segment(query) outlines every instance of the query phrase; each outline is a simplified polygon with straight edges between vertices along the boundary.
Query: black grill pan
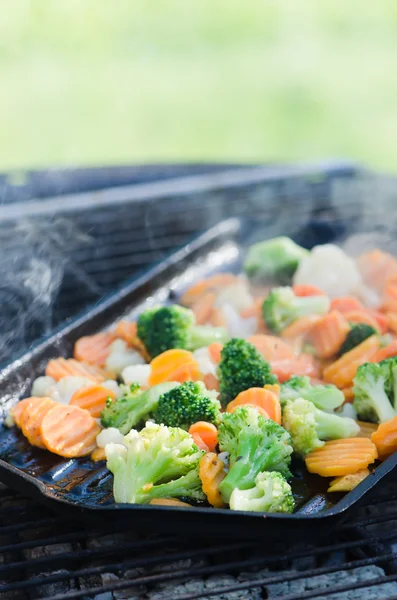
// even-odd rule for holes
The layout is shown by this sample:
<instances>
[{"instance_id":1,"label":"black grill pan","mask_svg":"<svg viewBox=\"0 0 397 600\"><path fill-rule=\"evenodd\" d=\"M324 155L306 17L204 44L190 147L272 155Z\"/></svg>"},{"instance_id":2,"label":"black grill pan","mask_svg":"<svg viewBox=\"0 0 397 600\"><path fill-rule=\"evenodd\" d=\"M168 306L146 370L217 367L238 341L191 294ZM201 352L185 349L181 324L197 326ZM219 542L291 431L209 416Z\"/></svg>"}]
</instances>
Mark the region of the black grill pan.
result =
<instances>
[{"instance_id":1,"label":"black grill pan","mask_svg":"<svg viewBox=\"0 0 397 600\"><path fill-rule=\"evenodd\" d=\"M347 495L326 494L327 480L307 473L303 467L295 465L292 485L297 503L296 513L289 515L265 515L210 508L203 506L183 509L142 505L115 505L112 496L112 478L103 463L93 463L88 459L67 460L45 451L33 448L15 428L9 429L0 424L0 479L10 486L58 511L87 519L105 521L116 520L136 529L194 535L207 535L212 534L235 537L256 537L265 535L275 538L298 534L306 537L328 534L329 528L348 518L358 503L377 485L381 485L397 464L397 453L375 469L373 473ZM56 332L4 369L0 376L0 418L2 422L10 407L20 399L29 395L33 379L43 373L46 362L52 357L71 355L74 342L81 336L94 333L109 326L124 314L137 315L145 305L173 300L196 279L216 271L240 269L243 244L250 234L237 219L222 222L202 235L139 278L133 281L86 313Z\"/></svg>"}]
</instances>

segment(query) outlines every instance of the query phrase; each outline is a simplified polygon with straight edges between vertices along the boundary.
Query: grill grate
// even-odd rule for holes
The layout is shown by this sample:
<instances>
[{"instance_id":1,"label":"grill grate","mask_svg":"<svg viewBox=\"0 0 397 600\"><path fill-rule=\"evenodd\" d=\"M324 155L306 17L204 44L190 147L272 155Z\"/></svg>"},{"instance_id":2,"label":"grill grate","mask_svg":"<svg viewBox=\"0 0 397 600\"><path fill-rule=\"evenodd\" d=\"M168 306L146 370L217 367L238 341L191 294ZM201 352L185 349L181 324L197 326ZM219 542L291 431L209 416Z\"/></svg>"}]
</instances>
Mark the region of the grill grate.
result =
<instances>
[{"instance_id":1,"label":"grill grate","mask_svg":"<svg viewBox=\"0 0 397 600\"><path fill-rule=\"evenodd\" d=\"M25 600L47 599L62 600L79 598L98 600L185 600L197 598L218 598L226 600L278 598L284 600L307 598L340 600L397 599L397 485L391 484L357 512L356 519L329 533L328 538L312 543L304 540L288 546L281 542L268 548L265 539L257 543L213 540L209 531L206 538L195 541L168 536L150 536L138 531L124 531L105 523L101 529L50 514L42 507L6 488L0 488L0 599ZM4 247L22 248L22 262L27 259L26 248L49 265L52 275L60 265L61 282L50 298L53 311L51 320L41 321L42 305L35 300L35 310L19 338L11 331L17 343L11 350L16 351L46 330L93 302L127 278L183 244L193 235L227 216L238 216L247 212L271 231L280 228L279 216L298 199L304 198L311 210L315 199L318 206L330 199L332 175L309 181L281 175L270 182L170 197L152 202L124 203L112 208L69 211L66 216L31 218L23 228L19 222L4 222L0 227L0 244ZM8 204L35 196L46 197L56 193L77 192L76 181L80 181L80 190L170 177L185 174L174 169L167 174L159 167L133 174L126 171L98 175L82 171L68 181L65 173L49 174L39 181L33 173L19 195L7 183L3 194ZM309 244L331 238L344 227L332 212L318 213L317 228L302 230L302 238ZM12 323L16 295L0 286L2 308L11 306L7 318ZM60 234L50 243L42 243L50 229ZM189 219L184 205L189 195ZM334 223L330 230L327 225L328 217ZM21 305L26 305L26 298L21 298ZM47 260L56 253L54 262Z\"/></svg>"},{"instance_id":2,"label":"grill grate","mask_svg":"<svg viewBox=\"0 0 397 600\"><path fill-rule=\"evenodd\" d=\"M397 512L395 508L396 486L390 485L381 494L358 511L356 520L342 526L325 540L284 545L281 541L266 553L266 542L241 541L236 543L208 538L192 541L169 536L146 536L135 531L126 532L112 524L105 524L100 529L48 514L42 507L5 488L0 491L0 553L4 559L0 567L0 598L70 600L79 598L105 600L128 598L132 600L190 600L209 597L233 600L244 598L279 598L285 600L308 598L342 600L356 598L397 599Z\"/></svg>"}]
</instances>

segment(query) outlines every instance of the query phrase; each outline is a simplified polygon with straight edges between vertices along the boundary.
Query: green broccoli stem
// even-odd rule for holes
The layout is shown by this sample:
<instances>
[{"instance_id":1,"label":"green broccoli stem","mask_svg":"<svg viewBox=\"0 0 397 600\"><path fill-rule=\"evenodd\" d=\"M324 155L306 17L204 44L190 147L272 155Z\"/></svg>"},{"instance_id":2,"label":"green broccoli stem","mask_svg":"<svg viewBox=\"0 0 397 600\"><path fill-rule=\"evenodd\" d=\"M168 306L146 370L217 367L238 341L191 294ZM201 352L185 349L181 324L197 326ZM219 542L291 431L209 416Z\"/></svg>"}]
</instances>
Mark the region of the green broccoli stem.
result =
<instances>
[{"instance_id":1,"label":"green broccoli stem","mask_svg":"<svg viewBox=\"0 0 397 600\"><path fill-rule=\"evenodd\" d=\"M353 437L357 435L359 431L359 427L353 418L343 417L317 410L315 416L317 434L320 440L329 440Z\"/></svg>"},{"instance_id":2,"label":"green broccoli stem","mask_svg":"<svg viewBox=\"0 0 397 600\"><path fill-rule=\"evenodd\" d=\"M176 498L185 496L199 500L204 500L205 496L201 488L201 483L195 468L186 474L174 480L172 480L166 483L150 486L150 483L146 489L141 488L137 493L135 497L135 502L140 504L149 502L155 498Z\"/></svg>"},{"instance_id":3,"label":"green broccoli stem","mask_svg":"<svg viewBox=\"0 0 397 600\"><path fill-rule=\"evenodd\" d=\"M327 310L329 305L329 301L327 297L323 295L319 295L317 296L295 297L294 306L297 318L314 314L324 314Z\"/></svg>"},{"instance_id":4,"label":"green broccoli stem","mask_svg":"<svg viewBox=\"0 0 397 600\"><path fill-rule=\"evenodd\" d=\"M265 449L261 443L261 436L253 436L251 432L241 432L239 436L238 445L238 454L227 475L220 484L220 489L223 499L228 503L234 488L238 488L242 490L251 488L255 483L255 479L258 473L267 470L273 470L273 466L276 462L280 451L277 444Z\"/></svg>"},{"instance_id":5,"label":"green broccoli stem","mask_svg":"<svg viewBox=\"0 0 397 600\"><path fill-rule=\"evenodd\" d=\"M192 351L209 345L214 342L225 343L228 339L228 335L226 330L222 327L200 326L194 326L189 329L187 348Z\"/></svg>"}]
</instances>

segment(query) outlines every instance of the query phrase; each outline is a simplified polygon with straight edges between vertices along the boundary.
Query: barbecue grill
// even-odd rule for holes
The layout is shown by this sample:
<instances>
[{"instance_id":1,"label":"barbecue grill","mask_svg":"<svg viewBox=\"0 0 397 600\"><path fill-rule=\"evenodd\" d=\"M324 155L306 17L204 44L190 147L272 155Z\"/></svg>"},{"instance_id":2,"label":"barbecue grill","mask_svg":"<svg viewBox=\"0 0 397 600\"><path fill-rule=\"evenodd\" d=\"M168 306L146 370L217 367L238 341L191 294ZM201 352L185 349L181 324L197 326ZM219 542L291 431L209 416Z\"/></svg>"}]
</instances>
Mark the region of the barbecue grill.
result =
<instances>
[{"instance_id":1,"label":"barbecue grill","mask_svg":"<svg viewBox=\"0 0 397 600\"><path fill-rule=\"evenodd\" d=\"M111 172L90 171L32 174L28 175L24 185L14 186L3 179L5 204L0 212L0 243L19 260L28 281L24 294L14 287L3 283L1 323L22 318L15 305L29 312L15 341L8 339L0 359L6 360L31 344L33 340L92 303L125 280L186 243L196 233L226 217L246 215L260 228L252 229L252 239L266 228L268 235L281 231L308 245L344 237L360 200L350 191L347 208L337 189L349 190L362 175L353 164L330 164L305 167L271 167L211 166L134 168ZM91 525L58 516L5 487L0 490L0 514L1 556L0 598L111 599L122 598L160 600L204 598L277 598L388 599L397 598L397 529L397 487L391 482L376 491L349 521L313 544L304 539L286 543L282 538L268 545L267 540L235 541L205 537L195 540L180 536L143 534L109 522ZM41 282L56 276L44 299L30 281L25 262L33 257L41 264ZM354 221L363 231L363 213ZM43 318L43 309L51 310L50 318ZM378 226L372 218L372 230ZM285 218L293 212L295 219Z\"/></svg>"}]
</instances>

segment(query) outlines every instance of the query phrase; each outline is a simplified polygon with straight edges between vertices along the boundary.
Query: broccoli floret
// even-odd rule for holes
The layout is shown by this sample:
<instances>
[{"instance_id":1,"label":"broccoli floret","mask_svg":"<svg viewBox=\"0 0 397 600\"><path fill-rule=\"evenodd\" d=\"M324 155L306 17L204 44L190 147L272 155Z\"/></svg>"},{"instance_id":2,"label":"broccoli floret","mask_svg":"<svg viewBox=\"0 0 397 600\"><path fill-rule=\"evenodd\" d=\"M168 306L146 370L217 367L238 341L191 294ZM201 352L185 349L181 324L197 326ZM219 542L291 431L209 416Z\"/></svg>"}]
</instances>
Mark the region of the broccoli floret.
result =
<instances>
[{"instance_id":1,"label":"broccoli floret","mask_svg":"<svg viewBox=\"0 0 397 600\"><path fill-rule=\"evenodd\" d=\"M260 242L251 246L244 264L244 270L248 276L263 280L271 280L276 281L281 284L289 283L301 260L310 253L309 251L301 247L287 237L278 237L273 239Z\"/></svg>"},{"instance_id":2,"label":"broccoli floret","mask_svg":"<svg viewBox=\"0 0 397 600\"><path fill-rule=\"evenodd\" d=\"M223 407L236 398L240 392L253 387L262 387L267 384L272 384L277 382L277 378L272 374L270 365L252 344L243 339L234 338L225 344L221 352L221 360L217 371L220 384L220 400Z\"/></svg>"},{"instance_id":3,"label":"broccoli floret","mask_svg":"<svg viewBox=\"0 0 397 600\"><path fill-rule=\"evenodd\" d=\"M308 376L293 376L286 382L281 385L280 392L280 402L283 407L287 402L301 397L313 403L318 408L325 411L331 412L343 404L345 399L342 391L335 386L330 384L324 385L312 385Z\"/></svg>"},{"instance_id":4,"label":"broccoli floret","mask_svg":"<svg viewBox=\"0 0 397 600\"><path fill-rule=\"evenodd\" d=\"M353 324L351 329L343 343L340 348L339 353L341 355L351 350L355 347L360 344L366 339L371 336L378 333L372 326L365 323L359 323L357 324Z\"/></svg>"},{"instance_id":5,"label":"broccoli floret","mask_svg":"<svg viewBox=\"0 0 397 600\"><path fill-rule=\"evenodd\" d=\"M217 398L217 392L207 390L205 386L202 382L196 382L188 381L173 389L161 395L154 418L157 423L161 423L168 426L177 427L188 430L190 426L198 421L206 421L217 425L221 422L220 404Z\"/></svg>"},{"instance_id":6,"label":"broccoli floret","mask_svg":"<svg viewBox=\"0 0 397 600\"><path fill-rule=\"evenodd\" d=\"M148 418L156 410L159 399L161 395L180 385L175 382L163 382L143 392L142 393L138 384L133 384L130 386L124 386L126 389L122 397L114 401L108 401L106 406L101 415L101 424L105 427L115 427L125 434L140 423Z\"/></svg>"},{"instance_id":7,"label":"broccoli floret","mask_svg":"<svg viewBox=\"0 0 397 600\"><path fill-rule=\"evenodd\" d=\"M397 415L390 401L393 393L393 387L392 372L390 358L380 363L365 363L359 366L353 381L354 384L353 389L355 399L353 405L357 412L359 418L363 420L382 423L391 419Z\"/></svg>"},{"instance_id":8,"label":"broccoli floret","mask_svg":"<svg viewBox=\"0 0 397 600\"><path fill-rule=\"evenodd\" d=\"M280 473L264 471L258 474L255 480L255 487L247 490L234 489L230 498L230 508L234 510L275 513L289 513L293 512L295 504L290 486Z\"/></svg>"},{"instance_id":9,"label":"broccoli floret","mask_svg":"<svg viewBox=\"0 0 397 600\"><path fill-rule=\"evenodd\" d=\"M196 326L194 313L189 309L176 305L165 307L147 309L139 316L137 324L137 333L152 358L170 349L177 348L192 350L206 346L216 341L225 342L228 338L226 330L220 327L200 326Z\"/></svg>"},{"instance_id":10,"label":"broccoli floret","mask_svg":"<svg viewBox=\"0 0 397 600\"><path fill-rule=\"evenodd\" d=\"M145 428L138 433L134 428L124 438L123 444L108 443L105 448L107 460L107 466L114 476L113 492L115 501L119 503L134 503L138 504L147 503L154 498L184 497L201 500L205 499L199 475L199 462L203 452L198 449L190 435L182 429L163 426L148 422Z\"/></svg>"},{"instance_id":11,"label":"broccoli floret","mask_svg":"<svg viewBox=\"0 0 397 600\"><path fill-rule=\"evenodd\" d=\"M234 489L246 490L254 486L257 475L263 471L277 471L287 478L291 475L289 469L292 450L290 435L285 429L273 421L262 416L255 408L247 406L240 406L232 413L224 413L221 424L218 430L218 441L220 449L230 454L230 470L220 485L220 490L225 502L229 502L230 497Z\"/></svg>"},{"instance_id":12,"label":"broccoli floret","mask_svg":"<svg viewBox=\"0 0 397 600\"><path fill-rule=\"evenodd\" d=\"M299 318L308 315L316 314L322 315L328 312L330 306L330 302L327 296L323 295L300 297L296 296L291 287L279 287L273 289L264 301L262 307L262 313L265 323L273 332L278 333Z\"/></svg>"},{"instance_id":13,"label":"broccoli floret","mask_svg":"<svg viewBox=\"0 0 397 600\"><path fill-rule=\"evenodd\" d=\"M329 440L354 437L358 434L360 428L354 420L348 417L343 417L325 412L317 408L309 401L301 398L287 402L283 411L283 426L287 429L291 436L293 449L299 456L303 457L311 451L324 445L324 441Z\"/></svg>"}]
</instances>

